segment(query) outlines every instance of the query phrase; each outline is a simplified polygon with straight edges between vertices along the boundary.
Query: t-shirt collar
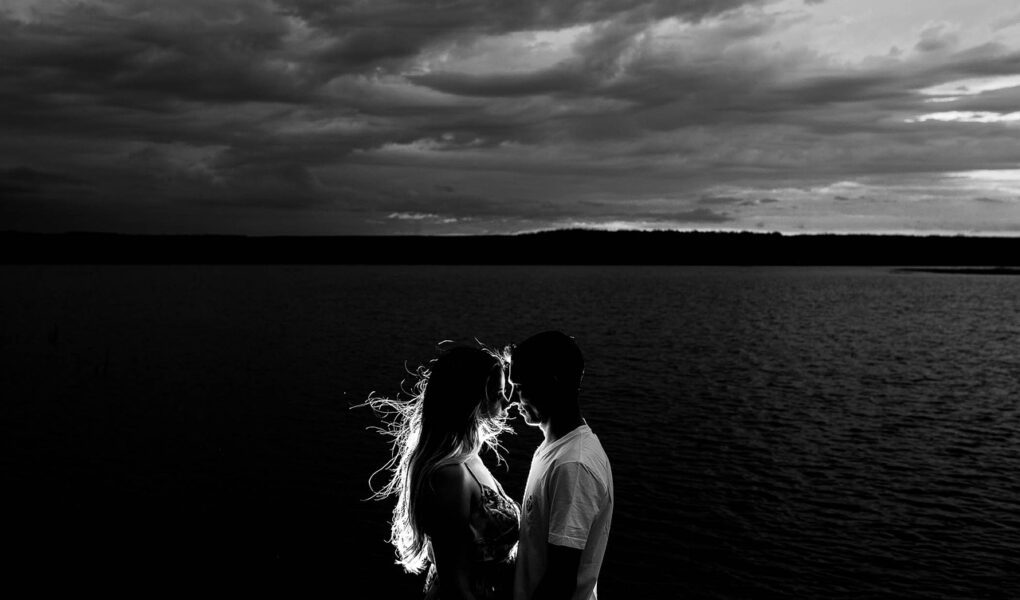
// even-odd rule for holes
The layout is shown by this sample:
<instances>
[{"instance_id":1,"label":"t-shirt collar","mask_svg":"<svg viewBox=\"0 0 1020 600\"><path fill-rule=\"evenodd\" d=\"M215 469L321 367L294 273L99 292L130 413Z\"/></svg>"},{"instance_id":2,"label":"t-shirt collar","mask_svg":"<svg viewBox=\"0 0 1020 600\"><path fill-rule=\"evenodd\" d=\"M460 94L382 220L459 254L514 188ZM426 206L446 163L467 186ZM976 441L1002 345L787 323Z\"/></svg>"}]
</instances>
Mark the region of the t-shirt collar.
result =
<instances>
[{"instance_id":1,"label":"t-shirt collar","mask_svg":"<svg viewBox=\"0 0 1020 600\"><path fill-rule=\"evenodd\" d=\"M543 441L536 450L536 454L543 453L548 453L569 441L570 440L586 432L591 432L586 420L582 419L582 424L548 445L543 439Z\"/></svg>"}]
</instances>

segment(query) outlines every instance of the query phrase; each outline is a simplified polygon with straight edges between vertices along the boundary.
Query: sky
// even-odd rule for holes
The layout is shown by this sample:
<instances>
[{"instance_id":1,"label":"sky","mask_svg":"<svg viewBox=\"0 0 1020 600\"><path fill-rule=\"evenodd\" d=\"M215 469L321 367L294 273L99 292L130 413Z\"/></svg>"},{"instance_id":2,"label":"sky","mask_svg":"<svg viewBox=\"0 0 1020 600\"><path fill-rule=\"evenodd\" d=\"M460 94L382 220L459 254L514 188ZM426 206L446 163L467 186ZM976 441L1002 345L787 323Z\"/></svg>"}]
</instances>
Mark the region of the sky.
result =
<instances>
[{"instance_id":1,"label":"sky","mask_svg":"<svg viewBox=\"0 0 1020 600\"><path fill-rule=\"evenodd\" d=\"M0 0L0 230L242 235L505 234L561 228L996 235L1020 236L1020 6L1013 0L555 0L173 0Z\"/></svg>"}]
</instances>

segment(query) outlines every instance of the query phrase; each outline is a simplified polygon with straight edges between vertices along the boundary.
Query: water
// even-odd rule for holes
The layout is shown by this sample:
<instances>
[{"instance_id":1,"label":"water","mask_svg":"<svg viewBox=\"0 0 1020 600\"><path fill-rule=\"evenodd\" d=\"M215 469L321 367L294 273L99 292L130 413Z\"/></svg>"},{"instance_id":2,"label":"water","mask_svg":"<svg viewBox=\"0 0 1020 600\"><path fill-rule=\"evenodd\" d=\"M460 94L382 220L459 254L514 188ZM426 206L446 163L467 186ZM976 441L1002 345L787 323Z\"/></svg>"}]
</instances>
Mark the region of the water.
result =
<instances>
[{"instance_id":1,"label":"water","mask_svg":"<svg viewBox=\"0 0 1020 600\"><path fill-rule=\"evenodd\" d=\"M574 334L587 358L582 409L613 463L618 505L599 588L603 597L763 598L1004 598L1020 596L1020 510L1020 354L1020 277L896 273L886 268L675 267L59 266L5 267L2 324L4 463L26 561L88 565L105 560L131 561L137 551L171 565L202 565L222 561L296 569L321 580L367 582L384 597L415 597L421 579L400 572L385 541L390 503L368 501L368 476L388 458L383 439L365 428L376 423L366 409L351 409L372 391L395 394L408 369L428 360L439 340L473 338L499 345L551 327ZM520 500L531 452L541 434L516 420L517 435L505 438L507 466L490 465L509 493Z\"/></svg>"}]
</instances>

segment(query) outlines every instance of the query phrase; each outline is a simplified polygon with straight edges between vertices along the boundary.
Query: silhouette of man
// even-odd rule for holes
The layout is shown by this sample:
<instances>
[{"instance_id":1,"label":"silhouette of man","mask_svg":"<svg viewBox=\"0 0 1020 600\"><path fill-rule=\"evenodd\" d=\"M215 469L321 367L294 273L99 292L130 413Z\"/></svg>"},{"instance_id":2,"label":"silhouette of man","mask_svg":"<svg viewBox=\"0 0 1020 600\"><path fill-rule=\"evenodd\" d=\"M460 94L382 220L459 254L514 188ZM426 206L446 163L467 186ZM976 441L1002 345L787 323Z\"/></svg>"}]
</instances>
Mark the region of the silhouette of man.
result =
<instances>
[{"instance_id":1,"label":"silhouette of man","mask_svg":"<svg viewBox=\"0 0 1020 600\"><path fill-rule=\"evenodd\" d=\"M609 461L598 439L582 417L578 397L584 366L583 356L572 338L558 331L545 331L529 338L512 349L509 381L514 387L518 409L527 424L541 428L545 439L534 452L523 500L515 578L514 600L574 599L589 600L597 598L597 581L608 539L614 503L613 479Z\"/></svg>"}]
</instances>

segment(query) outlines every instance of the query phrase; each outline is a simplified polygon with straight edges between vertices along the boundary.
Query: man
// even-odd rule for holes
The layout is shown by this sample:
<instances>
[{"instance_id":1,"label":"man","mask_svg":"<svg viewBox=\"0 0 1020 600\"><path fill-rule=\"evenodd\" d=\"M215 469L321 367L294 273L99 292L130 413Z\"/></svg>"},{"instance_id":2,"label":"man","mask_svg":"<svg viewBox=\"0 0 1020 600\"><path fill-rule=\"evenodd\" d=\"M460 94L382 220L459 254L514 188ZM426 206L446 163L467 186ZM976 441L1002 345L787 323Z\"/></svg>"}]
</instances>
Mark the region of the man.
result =
<instances>
[{"instance_id":1,"label":"man","mask_svg":"<svg viewBox=\"0 0 1020 600\"><path fill-rule=\"evenodd\" d=\"M572 338L558 331L547 331L530 337L511 351L509 383L513 386L518 410L528 425L540 427L545 437L533 456L523 501L515 581L515 600L591 600L597 598L597 581L607 543L614 503L613 480L609 461L598 439L581 416L578 397L584 366L582 354Z\"/></svg>"}]
</instances>

